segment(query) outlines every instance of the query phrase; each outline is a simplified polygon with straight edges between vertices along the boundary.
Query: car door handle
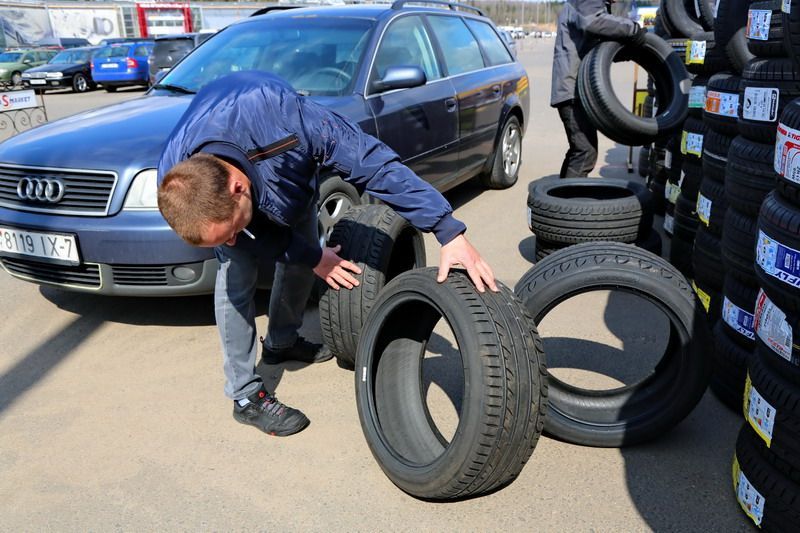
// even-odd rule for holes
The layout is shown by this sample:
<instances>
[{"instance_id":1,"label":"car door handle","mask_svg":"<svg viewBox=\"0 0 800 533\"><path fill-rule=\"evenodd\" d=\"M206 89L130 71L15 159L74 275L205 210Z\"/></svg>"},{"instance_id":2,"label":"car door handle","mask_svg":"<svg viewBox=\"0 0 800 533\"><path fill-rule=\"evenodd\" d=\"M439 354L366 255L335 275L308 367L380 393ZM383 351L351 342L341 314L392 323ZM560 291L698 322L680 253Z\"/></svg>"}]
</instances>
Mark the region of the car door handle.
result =
<instances>
[{"instance_id":1,"label":"car door handle","mask_svg":"<svg viewBox=\"0 0 800 533\"><path fill-rule=\"evenodd\" d=\"M457 100L454 98L447 98L445 101L445 105L448 112L451 112L456 110L457 106Z\"/></svg>"},{"instance_id":2,"label":"car door handle","mask_svg":"<svg viewBox=\"0 0 800 533\"><path fill-rule=\"evenodd\" d=\"M500 85L496 85L492 87L492 90L495 95L499 95L501 93L501 89Z\"/></svg>"}]
</instances>

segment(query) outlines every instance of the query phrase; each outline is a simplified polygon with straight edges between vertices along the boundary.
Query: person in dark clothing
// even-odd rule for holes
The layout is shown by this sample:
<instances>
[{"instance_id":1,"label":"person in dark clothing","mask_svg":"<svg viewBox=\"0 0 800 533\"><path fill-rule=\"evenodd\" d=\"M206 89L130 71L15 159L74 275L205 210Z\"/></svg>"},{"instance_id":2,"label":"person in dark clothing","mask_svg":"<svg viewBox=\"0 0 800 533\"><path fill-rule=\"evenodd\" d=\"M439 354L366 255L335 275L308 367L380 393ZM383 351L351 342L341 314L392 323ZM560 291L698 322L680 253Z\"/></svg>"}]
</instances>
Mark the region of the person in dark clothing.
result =
<instances>
[{"instance_id":1,"label":"person in dark clothing","mask_svg":"<svg viewBox=\"0 0 800 533\"><path fill-rule=\"evenodd\" d=\"M265 386L254 370L258 348L253 300L260 268L275 268L270 300L267 336L263 343L262 360L269 365L291 359L314 364L331 358L330 351L297 336L315 273L335 290L357 286L358 266L338 256L339 247L320 247L317 231L317 206L320 174L332 171L357 188L388 204L418 229L432 232L442 246L438 280L444 281L451 266L461 263L479 290L497 290L492 270L465 237L466 226L452 216L452 208L442 195L400 162L397 154L379 140L363 132L358 125L300 95L279 77L261 72L240 72L215 80L200 90L172 133L160 160L158 203L163 216L180 237L192 245L213 247L219 262L215 291L215 312L223 349L226 395L234 401L233 416L239 422L255 426L270 435L289 435L304 429L310 421L302 412L282 404Z\"/></svg>"},{"instance_id":2,"label":"person in dark clothing","mask_svg":"<svg viewBox=\"0 0 800 533\"><path fill-rule=\"evenodd\" d=\"M551 106L556 108L566 131L569 147L560 171L560 178L587 176L595 166L597 158L597 131L586 115L576 91L576 82L580 61L598 41L605 39L625 41L639 47L643 43L646 30L631 20L610 14L610 6L616 0L568 0L558 15L552 74Z\"/></svg>"}]
</instances>

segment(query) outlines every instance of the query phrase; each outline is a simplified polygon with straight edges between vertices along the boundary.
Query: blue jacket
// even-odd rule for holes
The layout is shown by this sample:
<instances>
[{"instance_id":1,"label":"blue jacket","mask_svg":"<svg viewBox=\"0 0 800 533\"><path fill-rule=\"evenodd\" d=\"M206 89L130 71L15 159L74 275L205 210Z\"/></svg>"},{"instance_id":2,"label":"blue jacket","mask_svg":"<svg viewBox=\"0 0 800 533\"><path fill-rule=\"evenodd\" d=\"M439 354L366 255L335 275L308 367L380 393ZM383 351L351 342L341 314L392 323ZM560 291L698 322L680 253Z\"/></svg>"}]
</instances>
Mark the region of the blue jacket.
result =
<instances>
[{"instance_id":1,"label":"blue jacket","mask_svg":"<svg viewBox=\"0 0 800 533\"><path fill-rule=\"evenodd\" d=\"M452 217L452 208L439 192L401 163L397 154L382 142L366 133L348 119L298 94L282 78L263 72L250 71L231 74L209 83L200 90L171 134L160 161L158 170L159 180L177 163L200 151L223 157L236 163L252 182L254 206L275 225L289 229L316 208L320 175L335 174L355 186L360 193L364 191L386 203L421 231L432 231L441 244L445 244L466 230L466 226ZM316 266L322 256L319 242L310 243L293 234L278 255L282 261Z\"/></svg>"}]
</instances>

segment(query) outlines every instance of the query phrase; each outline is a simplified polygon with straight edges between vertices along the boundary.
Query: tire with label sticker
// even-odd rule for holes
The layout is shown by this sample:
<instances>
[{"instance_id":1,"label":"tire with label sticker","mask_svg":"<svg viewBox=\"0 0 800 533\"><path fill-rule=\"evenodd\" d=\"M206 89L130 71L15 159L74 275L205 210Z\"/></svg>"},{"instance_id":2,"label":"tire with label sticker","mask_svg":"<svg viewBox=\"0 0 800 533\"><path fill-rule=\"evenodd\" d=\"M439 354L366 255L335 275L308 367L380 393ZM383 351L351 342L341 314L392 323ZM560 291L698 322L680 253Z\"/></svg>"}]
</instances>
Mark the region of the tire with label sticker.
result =
<instances>
[{"instance_id":1,"label":"tire with label sticker","mask_svg":"<svg viewBox=\"0 0 800 533\"><path fill-rule=\"evenodd\" d=\"M613 178L572 178L563 180L556 177L537 180L529 184L528 206L531 213L531 229L537 236L551 242L569 244L602 240L633 243L650 232L652 225L652 195L645 186L637 182Z\"/></svg>"},{"instance_id":2,"label":"tire with label sticker","mask_svg":"<svg viewBox=\"0 0 800 533\"><path fill-rule=\"evenodd\" d=\"M356 402L362 430L373 455L389 479L403 490L417 497L436 500L460 499L481 494L505 486L516 478L532 453L541 433L547 408L547 374L541 342L534 323L523 305L508 288L499 283L500 291L479 293L464 271L451 270L446 283L437 282L437 268L425 268L403 273L387 284L376 301L364 325L357 353L355 378ZM425 397L431 383L446 383L461 391L455 429L450 437L443 436ZM440 321L448 324L454 337L455 354L447 376L426 357L428 343Z\"/></svg>"},{"instance_id":3,"label":"tire with label sticker","mask_svg":"<svg viewBox=\"0 0 800 533\"><path fill-rule=\"evenodd\" d=\"M685 158L682 163L682 169L678 185L680 189L680 195L688 201L696 203L703 177L703 169L701 161L696 158Z\"/></svg>"},{"instance_id":4,"label":"tire with label sticker","mask_svg":"<svg viewBox=\"0 0 800 533\"><path fill-rule=\"evenodd\" d=\"M705 105L703 112L703 120L711 130L729 137L733 137L738 134L737 118L740 76L727 72L722 72L711 76L706 86Z\"/></svg>"},{"instance_id":5,"label":"tire with label sticker","mask_svg":"<svg viewBox=\"0 0 800 533\"><path fill-rule=\"evenodd\" d=\"M700 164L703 150L704 139L708 129L707 125L700 119L690 117L686 119L683 125L681 143L681 152L684 157L684 166L687 160Z\"/></svg>"},{"instance_id":6,"label":"tire with label sticker","mask_svg":"<svg viewBox=\"0 0 800 533\"><path fill-rule=\"evenodd\" d=\"M392 209L384 205L353 206L335 225L328 242L328 246L342 245L338 255L358 265L363 273L355 276L361 283L352 289L333 290L326 287L319 302L319 311L323 342L333 353L342 367L352 367L362 326L379 293L387 282L404 271L425 266L425 250L422 234Z\"/></svg>"},{"instance_id":7,"label":"tire with label sticker","mask_svg":"<svg viewBox=\"0 0 800 533\"><path fill-rule=\"evenodd\" d=\"M762 205L758 220L758 233L756 251L756 276L761 287L775 294L778 299L774 302L785 311L800 312L800 211L784 201L774 192L766 196Z\"/></svg>"},{"instance_id":8,"label":"tire with label sticker","mask_svg":"<svg viewBox=\"0 0 800 533\"><path fill-rule=\"evenodd\" d=\"M737 413L741 413L747 368L747 361L753 350L748 350L737 344L726 334L724 325L720 319L713 328L714 350L714 370L710 382L710 388L720 401Z\"/></svg>"},{"instance_id":9,"label":"tire with label sticker","mask_svg":"<svg viewBox=\"0 0 800 533\"><path fill-rule=\"evenodd\" d=\"M785 0L784 5L783 19L784 35L784 45L787 57L794 58L797 64L800 69L800 0Z\"/></svg>"},{"instance_id":10,"label":"tire with label sticker","mask_svg":"<svg viewBox=\"0 0 800 533\"><path fill-rule=\"evenodd\" d=\"M705 105L705 97L706 87L708 80L708 76L696 76L692 81L692 85L690 90L688 114L692 117L700 119L702 118L704 103Z\"/></svg>"},{"instance_id":11,"label":"tire with label sticker","mask_svg":"<svg viewBox=\"0 0 800 533\"><path fill-rule=\"evenodd\" d=\"M692 285L698 301L702 304L701 306L705 313L706 319L711 328L721 318L722 298L722 292L706 280L695 276L692 281Z\"/></svg>"},{"instance_id":12,"label":"tire with label sticker","mask_svg":"<svg viewBox=\"0 0 800 533\"><path fill-rule=\"evenodd\" d=\"M745 419L756 437L775 455L793 465L796 471L794 475L796 482L796 472L800 470L800 388L786 376L770 365L766 364L763 354L767 348L762 345L754 356L748 359L748 371L749 381L746 385L740 409L743 407ZM763 409L758 409L760 404L765 404Z\"/></svg>"},{"instance_id":13,"label":"tire with label sticker","mask_svg":"<svg viewBox=\"0 0 800 533\"><path fill-rule=\"evenodd\" d=\"M752 352L755 346L754 315L759 288L757 286L744 282L726 271L723 290L722 317L720 324L730 339L748 352Z\"/></svg>"},{"instance_id":14,"label":"tire with label sticker","mask_svg":"<svg viewBox=\"0 0 800 533\"><path fill-rule=\"evenodd\" d=\"M723 264L727 274L736 278L749 285L757 285L757 280L755 276L755 248L757 236L757 219L730 206L726 212L722 236L722 254Z\"/></svg>"},{"instance_id":15,"label":"tire with label sticker","mask_svg":"<svg viewBox=\"0 0 800 533\"><path fill-rule=\"evenodd\" d=\"M652 33L647 33L643 45L637 48L614 41L605 41L592 48L582 60L579 69L577 81L578 94L590 120L606 137L628 146L639 146L678 131L688 112L689 74L677 54L664 40ZM618 99L611 81L611 66L614 61L622 58L633 61L644 68L655 80L658 111L657 116L649 118L636 116Z\"/></svg>"},{"instance_id":16,"label":"tire with label sticker","mask_svg":"<svg viewBox=\"0 0 800 533\"><path fill-rule=\"evenodd\" d=\"M728 205L748 215L756 216L766 195L775 188L776 176L773 168L774 152L774 145L761 143L749 140L742 136L738 136L732 141L728 156L728 163L725 179L725 194Z\"/></svg>"},{"instance_id":17,"label":"tire with label sticker","mask_svg":"<svg viewBox=\"0 0 800 533\"><path fill-rule=\"evenodd\" d=\"M775 149L779 151L775 152L774 170L778 174L776 188L782 197L796 206L800 206L800 98L789 103L783 111L778 127Z\"/></svg>"},{"instance_id":18,"label":"tire with label sticker","mask_svg":"<svg viewBox=\"0 0 800 533\"><path fill-rule=\"evenodd\" d=\"M706 133L704 140L702 162L703 176L720 184L724 183L728 152L732 141L732 137L710 130Z\"/></svg>"},{"instance_id":19,"label":"tire with label sticker","mask_svg":"<svg viewBox=\"0 0 800 533\"><path fill-rule=\"evenodd\" d=\"M733 472L734 491L741 508L754 523L763 531L776 532L790 532L797 531L797 524L800 524L800 485L781 472L791 468L760 444L750 427L745 425L740 431L737 439Z\"/></svg>"},{"instance_id":20,"label":"tire with label sticker","mask_svg":"<svg viewBox=\"0 0 800 533\"><path fill-rule=\"evenodd\" d=\"M765 362L792 382L800 384L800 315L781 307L777 301L780 294L768 289L761 288L758 293L754 318L754 328L756 335L756 348Z\"/></svg>"},{"instance_id":21,"label":"tire with label sticker","mask_svg":"<svg viewBox=\"0 0 800 533\"><path fill-rule=\"evenodd\" d=\"M690 73L708 76L721 71L730 69L731 65L724 48L717 46L713 32L700 32L692 35L687 44L685 60L686 68Z\"/></svg>"},{"instance_id":22,"label":"tire with label sticker","mask_svg":"<svg viewBox=\"0 0 800 533\"><path fill-rule=\"evenodd\" d=\"M750 6L748 14L747 36L749 51L757 57L786 57L784 42L783 20L781 8L783 0L768 0L753 2Z\"/></svg>"},{"instance_id":23,"label":"tire with label sticker","mask_svg":"<svg viewBox=\"0 0 800 533\"><path fill-rule=\"evenodd\" d=\"M721 254L721 246L720 239L701 225L698 229L695 238L693 249L692 260L695 281L702 282L702 286L711 288L718 292L722 291L724 279L724 273L722 269Z\"/></svg>"},{"instance_id":24,"label":"tire with label sticker","mask_svg":"<svg viewBox=\"0 0 800 533\"><path fill-rule=\"evenodd\" d=\"M738 126L740 134L754 141L770 144L775 142L778 119L783 109L794 99L800 96L800 70L795 69L794 60L787 58L758 58L749 62L742 74L739 103Z\"/></svg>"},{"instance_id":25,"label":"tire with label sticker","mask_svg":"<svg viewBox=\"0 0 800 533\"><path fill-rule=\"evenodd\" d=\"M727 203L725 199L725 189L723 183L712 179L703 179L700 187L700 191L698 196L696 212L700 221L700 225L706 227L708 231L718 236L722 235L725 214L727 210Z\"/></svg>"},{"instance_id":26,"label":"tire with label sticker","mask_svg":"<svg viewBox=\"0 0 800 533\"><path fill-rule=\"evenodd\" d=\"M703 313L686 279L663 259L632 246L618 243L602 242L577 245L548 257L526 273L516 285L515 291L538 324L551 310L574 295L614 288L633 292L662 310L671 322L671 337L665 354L649 377L625 387L602 391L581 389L549 375L549 408L544 430L561 440L591 446L620 446L636 444L658 437L678 423L694 408L706 389L712 366L708 326L701 317Z\"/></svg>"}]
</instances>

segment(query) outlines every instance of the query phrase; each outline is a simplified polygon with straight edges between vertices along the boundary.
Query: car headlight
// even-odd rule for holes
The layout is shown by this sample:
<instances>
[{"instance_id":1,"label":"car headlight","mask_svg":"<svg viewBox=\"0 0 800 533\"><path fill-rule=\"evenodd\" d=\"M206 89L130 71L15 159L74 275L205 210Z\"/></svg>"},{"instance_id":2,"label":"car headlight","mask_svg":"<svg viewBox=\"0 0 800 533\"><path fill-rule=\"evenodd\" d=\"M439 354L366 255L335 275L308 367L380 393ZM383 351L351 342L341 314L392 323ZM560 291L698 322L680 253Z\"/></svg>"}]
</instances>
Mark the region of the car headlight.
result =
<instances>
[{"instance_id":1,"label":"car headlight","mask_svg":"<svg viewBox=\"0 0 800 533\"><path fill-rule=\"evenodd\" d=\"M25 72L26 73L22 73L22 78L24 79L28 79L32 76L29 73Z\"/></svg>"},{"instance_id":2,"label":"car headlight","mask_svg":"<svg viewBox=\"0 0 800 533\"><path fill-rule=\"evenodd\" d=\"M136 175L128 191L123 208L126 210L158 210L157 199L157 172L155 168L142 171Z\"/></svg>"},{"instance_id":3,"label":"car headlight","mask_svg":"<svg viewBox=\"0 0 800 533\"><path fill-rule=\"evenodd\" d=\"M61 72L49 72L45 74L47 78L63 78L63 73Z\"/></svg>"}]
</instances>

